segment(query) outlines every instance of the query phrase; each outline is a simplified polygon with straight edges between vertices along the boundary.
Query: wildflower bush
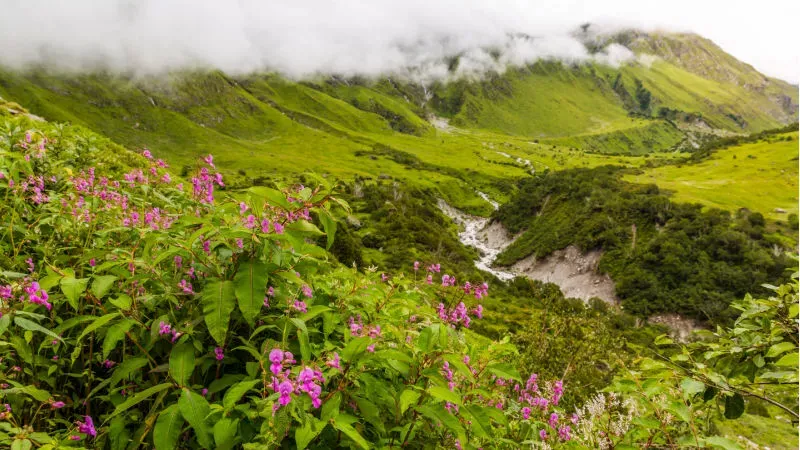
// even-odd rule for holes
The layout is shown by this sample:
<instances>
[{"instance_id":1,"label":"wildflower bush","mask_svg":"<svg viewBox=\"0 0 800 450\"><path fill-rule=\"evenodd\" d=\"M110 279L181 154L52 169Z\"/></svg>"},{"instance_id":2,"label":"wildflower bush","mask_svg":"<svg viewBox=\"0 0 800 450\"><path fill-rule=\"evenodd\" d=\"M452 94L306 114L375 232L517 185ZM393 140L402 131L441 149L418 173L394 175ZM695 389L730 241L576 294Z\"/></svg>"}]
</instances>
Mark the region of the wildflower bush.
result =
<instances>
[{"instance_id":1,"label":"wildflower bush","mask_svg":"<svg viewBox=\"0 0 800 450\"><path fill-rule=\"evenodd\" d=\"M257 187L234 193L224 191L225 183L211 156L202 159L185 180L175 176L168 165L145 150L139 155L109 155L107 143L92 141L78 131L47 127L48 134L11 123L0 130L0 401L0 446L14 448L153 448L402 447L516 447L523 442L571 445L574 418L558 408L565 387L559 380L539 380L535 374L523 377L515 370L516 348L505 340L492 341L470 331L470 322L482 318L481 299L489 294L489 286L479 280L457 280L435 263L410 263L406 275L357 270L329 263L326 249L315 244L321 235L330 247L337 225L331 210L348 207L322 179L317 187L291 186L282 190Z\"/></svg>"}]
</instances>

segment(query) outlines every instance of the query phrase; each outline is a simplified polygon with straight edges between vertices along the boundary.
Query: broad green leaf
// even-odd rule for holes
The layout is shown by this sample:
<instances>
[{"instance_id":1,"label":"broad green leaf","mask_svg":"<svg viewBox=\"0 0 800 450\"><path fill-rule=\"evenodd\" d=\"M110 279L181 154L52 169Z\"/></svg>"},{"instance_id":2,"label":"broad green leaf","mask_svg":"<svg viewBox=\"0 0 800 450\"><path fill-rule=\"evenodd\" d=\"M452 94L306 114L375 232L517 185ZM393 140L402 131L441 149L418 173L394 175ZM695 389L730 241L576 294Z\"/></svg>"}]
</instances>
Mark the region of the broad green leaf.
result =
<instances>
[{"instance_id":1,"label":"broad green leaf","mask_svg":"<svg viewBox=\"0 0 800 450\"><path fill-rule=\"evenodd\" d=\"M769 358L773 358L778 356L782 354L795 348L794 344L790 342L781 342L771 346L768 350L765 357Z\"/></svg>"},{"instance_id":2,"label":"broad green leaf","mask_svg":"<svg viewBox=\"0 0 800 450\"><path fill-rule=\"evenodd\" d=\"M231 410L241 399L248 391L255 387L261 380L250 380L240 382L230 387L226 392L223 399L223 405L226 410Z\"/></svg>"},{"instance_id":3,"label":"broad green leaf","mask_svg":"<svg viewBox=\"0 0 800 450\"><path fill-rule=\"evenodd\" d=\"M365 336L351 339L342 351L341 353L341 357L344 361L349 362L354 360L364 352L369 344L373 340L370 338Z\"/></svg>"},{"instance_id":4,"label":"broad green leaf","mask_svg":"<svg viewBox=\"0 0 800 450\"><path fill-rule=\"evenodd\" d=\"M61 290L67 299L70 305L76 310L78 309L80 298L86 290L89 280L88 278L77 279L69 276L61 279L60 284Z\"/></svg>"},{"instance_id":5,"label":"broad green leaf","mask_svg":"<svg viewBox=\"0 0 800 450\"><path fill-rule=\"evenodd\" d=\"M776 362L775 363L776 366L797 368L800 361L798 357L798 352L794 352L785 355Z\"/></svg>"},{"instance_id":6,"label":"broad green leaf","mask_svg":"<svg viewBox=\"0 0 800 450\"><path fill-rule=\"evenodd\" d=\"M222 417L213 425L213 434L216 445L215 449L224 450L229 450L235 446L237 439L239 420L226 417Z\"/></svg>"},{"instance_id":7,"label":"broad green leaf","mask_svg":"<svg viewBox=\"0 0 800 450\"><path fill-rule=\"evenodd\" d=\"M48 329L43 327L35 322L16 316L18 317L14 317L14 323L21 328L32 331L36 331L41 332L53 338L63 342L60 336Z\"/></svg>"},{"instance_id":8,"label":"broad green leaf","mask_svg":"<svg viewBox=\"0 0 800 450\"><path fill-rule=\"evenodd\" d=\"M112 374L110 379L110 383L112 387L117 383L131 374L136 371L147 365L147 359L143 357L135 357L127 359L118 365Z\"/></svg>"},{"instance_id":9,"label":"broad green leaf","mask_svg":"<svg viewBox=\"0 0 800 450\"><path fill-rule=\"evenodd\" d=\"M121 340L124 339L125 335L130 329L135 322L129 319L125 319L113 327L109 327L104 338L102 347L103 355L103 359L107 359L109 355L116 347Z\"/></svg>"},{"instance_id":10,"label":"broad green leaf","mask_svg":"<svg viewBox=\"0 0 800 450\"><path fill-rule=\"evenodd\" d=\"M188 342L173 347L169 359L169 372L173 379L182 386L186 386L194 370L195 362L194 346Z\"/></svg>"},{"instance_id":11,"label":"broad green leaf","mask_svg":"<svg viewBox=\"0 0 800 450\"><path fill-rule=\"evenodd\" d=\"M334 237L336 232L337 227L337 223L335 219L331 216L331 213L327 210L323 209L319 211L318 216L325 232L327 236L326 249L330 249L334 241Z\"/></svg>"},{"instance_id":12,"label":"broad green leaf","mask_svg":"<svg viewBox=\"0 0 800 450\"><path fill-rule=\"evenodd\" d=\"M180 437L184 421L177 404L174 404L161 411L154 427L153 438L156 450L171 450L177 448L177 443Z\"/></svg>"},{"instance_id":13,"label":"broad green leaf","mask_svg":"<svg viewBox=\"0 0 800 450\"><path fill-rule=\"evenodd\" d=\"M263 263L254 261L246 261L241 264L234 278L235 292L239 308L243 316L248 323L253 326L256 318L263 307L264 295L268 279L268 272L267 265Z\"/></svg>"},{"instance_id":14,"label":"broad green leaf","mask_svg":"<svg viewBox=\"0 0 800 450\"><path fill-rule=\"evenodd\" d=\"M101 276L95 276L92 282L91 290L98 299L102 299L113 285L114 281L118 280L118 277L111 275L103 275Z\"/></svg>"},{"instance_id":15,"label":"broad green leaf","mask_svg":"<svg viewBox=\"0 0 800 450\"><path fill-rule=\"evenodd\" d=\"M323 404L321 410L320 417L322 421L327 422L332 419L335 419L338 415L341 402L342 396L341 392L336 392L333 396L324 403Z\"/></svg>"},{"instance_id":16,"label":"broad green leaf","mask_svg":"<svg viewBox=\"0 0 800 450\"><path fill-rule=\"evenodd\" d=\"M323 305L315 305L310 307L307 312L301 315L300 318L303 322L307 322L318 315L331 310L331 308L327 306Z\"/></svg>"},{"instance_id":17,"label":"broad green leaf","mask_svg":"<svg viewBox=\"0 0 800 450\"><path fill-rule=\"evenodd\" d=\"M184 388L178 403L179 408L182 415L194 430L197 437L198 441L203 448L214 448L211 432L205 418L209 415L210 407L205 398L198 394L193 392L186 388Z\"/></svg>"},{"instance_id":18,"label":"broad green leaf","mask_svg":"<svg viewBox=\"0 0 800 450\"><path fill-rule=\"evenodd\" d=\"M298 328L297 331L297 335L300 346L301 353L301 357L304 362L310 361L311 357L311 351L309 339L309 335L307 330L302 330Z\"/></svg>"},{"instance_id":19,"label":"broad green leaf","mask_svg":"<svg viewBox=\"0 0 800 450\"><path fill-rule=\"evenodd\" d=\"M458 418L444 408L441 404L437 405L432 405L428 404L418 409L418 411L433 422L434 424L441 423L457 436L458 439L462 442L466 442L466 433Z\"/></svg>"},{"instance_id":20,"label":"broad green leaf","mask_svg":"<svg viewBox=\"0 0 800 450\"><path fill-rule=\"evenodd\" d=\"M726 438L719 436L711 436L711 437L704 438L704 443L715 448L721 448L725 450L742 450L743 448L736 442Z\"/></svg>"},{"instance_id":21,"label":"broad green leaf","mask_svg":"<svg viewBox=\"0 0 800 450\"><path fill-rule=\"evenodd\" d=\"M205 320L209 333L220 346L224 344L231 313L232 313L235 305L234 283L228 280L224 281L214 280L207 283L201 294L201 298Z\"/></svg>"},{"instance_id":22,"label":"broad green leaf","mask_svg":"<svg viewBox=\"0 0 800 450\"><path fill-rule=\"evenodd\" d=\"M687 399L697 394L706 390L706 387L704 383L695 380L687 377L682 380L681 385L683 392L684 399Z\"/></svg>"},{"instance_id":23,"label":"broad green leaf","mask_svg":"<svg viewBox=\"0 0 800 450\"><path fill-rule=\"evenodd\" d=\"M674 414L683 421L687 423L691 423L691 412L689 408L686 404L681 401L674 401L667 406L666 409Z\"/></svg>"},{"instance_id":24,"label":"broad green leaf","mask_svg":"<svg viewBox=\"0 0 800 450\"><path fill-rule=\"evenodd\" d=\"M421 393L411 388L407 388L401 393L399 401L400 411L401 416L411 405L416 403L421 395Z\"/></svg>"},{"instance_id":25,"label":"broad green leaf","mask_svg":"<svg viewBox=\"0 0 800 450\"><path fill-rule=\"evenodd\" d=\"M340 420L335 420L333 423L334 428L340 431L353 441L361 448L364 450L369 450L370 446L368 442L349 424L344 421Z\"/></svg>"},{"instance_id":26,"label":"broad green leaf","mask_svg":"<svg viewBox=\"0 0 800 450\"><path fill-rule=\"evenodd\" d=\"M490 421L483 408L476 405L470 405L460 408L459 413L465 418L472 421L471 430L477 436L488 438L493 438L493 431L490 425Z\"/></svg>"},{"instance_id":27,"label":"broad green leaf","mask_svg":"<svg viewBox=\"0 0 800 450\"><path fill-rule=\"evenodd\" d=\"M376 405L367 399L360 397L355 397L355 399L360 415L376 428L381 434L385 432L384 424L380 416L380 411Z\"/></svg>"},{"instance_id":28,"label":"broad green leaf","mask_svg":"<svg viewBox=\"0 0 800 450\"><path fill-rule=\"evenodd\" d=\"M736 419L740 417L744 412L745 408L744 399L740 394L736 393L735 395L729 396L725 398L725 407L724 416L728 419Z\"/></svg>"},{"instance_id":29,"label":"broad green leaf","mask_svg":"<svg viewBox=\"0 0 800 450\"><path fill-rule=\"evenodd\" d=\"M295 438L297 449L305 449L311 441L313 441L325 427L326 423L319 420L310 415L306 417L306 421L301 426L296 428L295 433Z\"/></svg>"},{"instance_id":30,"label":"broad green leaf","mask_svg":"<svg viewBox=\"0 0 800 450\"><path fill-rule=\"evenodd\" d=\"M109 299L109 302L121 310L126 311L130 309L132 304L132 298L125 294L120 294L118 297Z\"/></svg>"},{"instance_id":31,"label":"broad green leaf","mask_svg":"<svg viewBox=\"0 0 800 450\"><path fill-rule=\"evenodd\" d=\"M124 402L118 405L110 417L113 417L127 410L155 394L173 386L171 383L162 383L139 392L129 398Z\"/></svg>"},{"instance_id":32,"label":"broad green leaf","mask_svg":"<svg viewBox=\"0 0 800 450\"><path fill-rule=\"evenodd\" d=\"M119 313L115 312L114 313L110 313L100 317L95 320L84 329L79 336L77 340L79 341L83 339L88 334L97 330L111 321L120 315Z\"/></svg>"},{"instance_id":33,"label":"broad green leaf","mask_svg":"<svg viewBox=\"0 0 800 450\"><path fill-rule=\"evenodd\" d=\"M458 405L462 405L462 400L461 396L452 391L445 387L437 386L432 386L428 389L428 393L433 397L445 401Z\"/></svg>"},{"instance_id":34,"label":"broad green leaf","mask_svg":"<svg viewBox=\"0 0 800 450\"><path fill-rule=\"evenodd\" d=\"M521 378L517 370L510 364L493 364L487 367L487 369L489 372L499 377L507 379L511 379L521 381Z\"/></svg>"}]
</instances>

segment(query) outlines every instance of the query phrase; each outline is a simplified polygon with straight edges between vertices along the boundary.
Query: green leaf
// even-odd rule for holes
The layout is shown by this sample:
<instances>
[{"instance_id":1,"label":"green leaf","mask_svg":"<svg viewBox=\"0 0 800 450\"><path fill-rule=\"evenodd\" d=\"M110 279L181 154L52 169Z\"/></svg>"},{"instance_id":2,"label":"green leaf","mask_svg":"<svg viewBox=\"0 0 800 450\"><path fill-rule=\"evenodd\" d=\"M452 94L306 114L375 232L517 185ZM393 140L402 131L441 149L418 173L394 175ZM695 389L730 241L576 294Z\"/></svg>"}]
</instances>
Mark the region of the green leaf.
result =
<instances>
[{"instance_id":1,"label":"green leaf","mask_svg":"<svg viewBox=\"0 0 800 450\"><path fill-rule=\"evenodd\" d=\"M487 367L487 370L491 373L499 377L507 379L513 379L521 382L521 378L517 370L510 364L494 364Z\"/></svg>"},{"instance_id":2,"label":"green leaf","mask_svg":"<svg viewBox=\"0 0 800 450\"><path fill-rule=\"evenodd\" d=\"M124 339L126 333L135 322L129 319L122 320L123 321L108 329L104 338L102 347L103 359L107 359L109 355L117 346L120 340Z\"/></svg>"},{"instance_id":3,"label":"green leaf","mask_svg":"<svg viewBox=\"0 0 800 450\"><path fill-rule=\"evenodd\" d=\"M401 393L399 401L400 411L401 416L409 407L409 406L416 403L421 395L421 393L411 388L407 388Z\"/></svg>"},{"instance_id":4,"label":"green leaf","mask_svg":"<svg viewBox=\"0 0 800 450\"><path fill-rule=\"evenodd\" d=\"M444 408L441 404L437 405L432 405L428 404L418 409L418 411L431 420L435 424L440 422L457 436L460 442L467 442L465 430L459 421L458 418Z\"/></svg>"},{"instance_id":5,"label":"green leaf","mask_svg":"<svg viewBox=\"0 0 800 450\"><path fill-rule=\"evenodd\" d=\"M432 397L455 404L461 406L462 404L462 400L461 396L452 391L447 388L439 386L431 386L428 390L428 392Z\"/></svg>"},{"instance_id":6,"label":"green leaf","mask_svg":"<svg viewBox=\"0 0 800 450\"><path fill-rule=\"evenodd\" d=\"M116 298L111 298L109 301L111 304L124 311L130 310L132 303L132 298L125 294L121 294Z\"/></svg>"},{"instance_id":7,"label":"green leaf","mask_svg":"<svg viewBox=\"0 0 800 450\"><path fill-rule=\"evenodd\" d=\"M200 445L204 448L212 448L214 447L210 430L206 422L206 418L209 414L211 408L205 398L198 394L193 392L185 387L178 402L179 409L182 415L194 430Z\"/></svg>"},{"instance_id":8,"label":"green leaf","mask_svg":"<svg viewBox=\"0 0 800 450\"><path fill-rule=\"evenodd\" d=\"M798 352L793 352L785 355L776 362L775 363L776 366L797 368L800 361L798 357Z\"/></svg>"},{"instance_id":9,"label":"green leaf","mask_svg":"<svg viewBox=\"0 0 800 450\"><path fill-rule=\"evenodd\" d=\"M235 293L240 311L247 322L253 327L255 320L263 306L264 294L268 280L268 272L267 265L263 263L255 261L246 261L241 264L234 278L235 289Z\"/></svg>"},{"instance_id":10,"label":"green leaf","mask_svg":"<svg viewBox=\"0 0 800 450\"><path fill-rule=\"evenodd\" d=\"M219 345L224 345L226 335L231 314L235 306L234 282L228 280L224 281L214 280L207 283L201 294L201 298L205 320L209 333Z\"/></svg>"},{"instance_id":11,"label":"green leaf","mask_svg":"<svg viewBox=\"0 0 800 450\"><path fill-rule=\"evenodd\" d=\"M483 408L476 405L470 405L465 407L460 408L459 413L466 419L472 421L471 430L477 436L487 438L493 438L493 430L489 425L490 421Z\"/></svg>"},{"instance_id":12,"label":"green leaf","mask_svg":"<svg viewBox=\"0 0 800 450\"><path fill-rule=\"evenodd\" d=\"M736 419L740 417L744 412L745 408L744 399L740 394L736 393L735 395L729 396L725 398L725 407L724 416L728 419Z\"/></svg>"},{"instance_id":13,"label":"green leaf","mask_svg":"<svg viewBox=\"0 0 800 450\"><path fill-rule=\"evenodd\" d=\"M336 420L333 424L334 428L335 428L343 433L349 438L355 442L361 448L365 450L369 450L370 447L368 442L349 424L342 420ZM343 415L339 417L343 417Z\"/></svg>"},{"instance_id":14,"label":"green leaf","mask_svg":"<svg viewBox=\"0 0 800 450\"><path fill-rule=\"evenodd\" d=\"M341 392L336 392L333 396L324 403L321 409L320 417L322 421L327 422L332 419L335 419L339 414L339 410L342 398Z\"/></svg>"},{"instance_id":15,"label":"green leaf","mask_svg":"<svg viewBox=\"0 0 800 450\"><path fill-rule=\"evenodd\" d=\"M67 299L70 305L77 311L79 304L79 300L85 291L87 287L89 279L87 278L78 279L70 276L61 279L60 284L61 290Z\"/></svg>"},{"instance_id":16,"label":"green leaf","mask_svg":"<svg viewBox=\"0 0 800 450\"><path fill-rule=\"evenodd\" d=\"M318 216L325 232L327 237L326 249L330 249L334 241L334 237L336 232L337 226L337 222L331 215L330 211L323 209L319 211Z\"/></svg>"},{"instance_id":17,"label":"green leaf","mask_svg":"<svg viewBox=\"0 0 800 450\"><path fill-rule=\"evenodd\" d=\"M239 420L226 417L221 418L214 424L213 431L214 440L216 444L216 449L223 450L228 450L234 447L236 443L236 437L238 433L238 428Z\"/></svg>"},{"instance_id":18,"label":"green leaf","mask_svg":"<svg viewBox=\"0 0 800 450\"><path fill-rule=\"evenodd\" d=\"M261 381L259 380L249 380L240 382L230 387L226 392L223 399L223 405L226 411L231 409L240 401L243 396L257 384Z\"/></svg>"},{"instance_id":19,"label":"green leaf","mask_svg":"<svg viewBox=\"0 0 800 450\"><path fill-rule=\"evenodd\" d=\"M156 450L171 450L177 448L177 443L180 437L184 421L177 404L174 404L161 411L154 427L153 438Z\"/></svg>"},{"instance_id":20,"label":"green leaf","mask_svg":"<svg viewBox=\"0 0 800 450\"><path fill-rule=\"evenodd\" d=\"M118 277L111 275L104 275L100 276L95 276L92 284L91 289L94 294L98 299L102 299L113 285L114 281L118 280Z\"/></svg>"},{"instance_id":21,"label":"green leaf","mask_svg":"<svg viewBox=\"0 0 800 450\"><path fill-rule=\"evenodd\" d=\"M169 364L169 372L173 379L181 386L186 386L194 370L195 362L194 346L188 342L175 346L170 353Z\"/></svg>"},{"instance_id":22,"label":"green leaf","mask_svg":"<svg viewBox=\"0 0 800 450\"><path fill-rule=\"evenodd\" d=\"M684 399L688 399L701 392L705 392L706 388L705 384L703 383L687 377L683 379L681 383L681 387L683 391L683 395Z\"/></svg>"},{"instance_id":23,"label":"green leaf","mask_svg":"<svg viewBox=\"0 0 800 450\"><path fill-rule=\"evenodd\" d=\"M795 348L794 344L790 342L781 342L771 346L768 350L765 356L767 358L773 358L778 356L782 354Z\"/></svg>"},{"instance_id":24,"label":"green leaf","mask_svg":"<svg viewBox=\"0 0 800 450\"><path fill-rule=\"evenodd\" d=\"M300 345L301 355L302 361L306 362L311 360L311 351L309 339L309 335L307 330L302 330L298 328L297 331L298 340Z\"/></svg>"},{"instance_id":25,"label":"green leaf","mask_svg":"<svg viewBox=\"0 0 800 450\"><path fill-rule=\"evenodd\" d=\"M143 357L135 357L127 359L118 365L112 374L110 380L111 387L120 381L136 371L147 365L147 359Z\"/></svg>"},{"instance_id":26,"label":"green leaf","mask_svg":"<svg viewBox=\"0 0 800 450\"><path fill-rule=\"evenodd\" d=\"M351 362L359 356L364 352L371 341L371 338L365 336L351 339L342 351L341 356L342 359L347 362Z\"/></svg>"},{"instance_id":27,"label":"green leaf","mask_svg":"<svg viewBox=\"0 0 800 450\"><path fill-rule=\"evenodd\" d=\"M90 333L95 331L120 315L118 312L117 312L107 314L96 319L84 329L78 337L77 341L80 341L84 337Z\"/></svg>"},{"instance_id":28,"label":"green leaf","mask_svg":"<svg viewBox=\"0 0 800 450\"><path fill-rule=\"evenodd\" d=\"M14 323L21 328L32 331L38 331L43 333L53 338L63 342L60 336L48 329L43 327L35 322L16 316L18 317L14 317Z\"/></svg>"},{"instance_id":29,"label":"green leaf","mask_svg":"<svg viewBox=\"0 0 800 450\"><path fill-rule=\"evenodd\" d=\"M385 430L383 422L380 416L380 411L376 405L365 398L359 397L354 397L360 413L360 416L364 418L377 429L379 433L383 434Z\"/></svg>"},{"instance_id":30,"label":"green leaf","mask_svg":"<svg viewBox=\"0 0 800 450\"><path fill-rule=\"evenodd\" d=\"M667 406L666 409L671 412L686 423L691 423L691 412L689 408L686 404L681 401L674 401Z\"/></svg>"},{"instance_id":31,"label":"green leaf","mask_svg":"<svg viewBox=\"0 0 800 450\"><path fill-rule=\"evenodd\" d=\"M109 418L113 417L121 413L134 406L155 394L173 386L171 383L162 383L139 392L129 398L124 402L118 405Z\"/></svg>"},{"instance_id":32,"label":"green leaf","mask_svg":"<svg viewBox=\"0 0 800 450\"><path fill-rule=\"evenodd\" d=\"M298 317L304 322L307 322L318 315L331 310L331 308L327 306L323 305L315 305L310 307L307 312Z\"/></svg>"},{"instance_id":33,"label":"green leaf","mask_svg":"<svg viewBox=\"0 0 800 450\"><path fill-rule=\"evenodd\" d=\"M706 444L716 448L721 448L725 450L742 450L743 448L736 442L726 438L719 436L711 436L711 437L704 438L705 445Z\"/></svg>"},{"instance_id":34,"label":"green leaf","mask_svg":"<svg viewBox=\"0 0 800 450\"><path fill-rule=\"evenodd\" d=\"M313 441L325 427L326 423L319 420L309 415L301 427L297 427L295 433L295 438L297 449L305 449L311 441Z\"/></svg>"}]
</instances>

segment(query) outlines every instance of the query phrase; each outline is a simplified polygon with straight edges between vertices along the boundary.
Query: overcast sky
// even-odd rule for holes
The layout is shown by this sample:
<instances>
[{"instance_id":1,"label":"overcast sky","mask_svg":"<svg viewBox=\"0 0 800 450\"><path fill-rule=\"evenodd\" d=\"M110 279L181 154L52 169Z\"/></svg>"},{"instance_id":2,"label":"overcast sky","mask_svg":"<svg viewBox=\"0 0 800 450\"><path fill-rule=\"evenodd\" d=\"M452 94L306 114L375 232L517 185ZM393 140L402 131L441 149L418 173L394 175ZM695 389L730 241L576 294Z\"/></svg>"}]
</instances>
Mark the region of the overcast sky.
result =
<instances>
[{"instance_id":1,"label":"overcast sky","mask_svg":"<svg viewBox=\"0 0 800 450\"><path fill-rule=\"evenodd\" d=\"M600 59L612 65L631 57L622 48L597 56L589 55L568 33L587 20L608 25L696 32L715 41L725 50L767 74L798 83L797 21L800 16L800 1L612 0L605 1L551 0L105 0L0 0L0 64L16 66L43 62L63 68L86 69L100 65L146 73L196 66L211 66L232 72L272 69L300 77L325 72L352 74L405 73L413 66L420 77L440 76L447 69L437 60L455 52L466 54L461 71L477 73L498 63L480 48L493 47L505 51L501 64L518 63L546 57L568 60ZM540 37L532 42L508 37L514 31Z\"/></svg>"}]
</instances>

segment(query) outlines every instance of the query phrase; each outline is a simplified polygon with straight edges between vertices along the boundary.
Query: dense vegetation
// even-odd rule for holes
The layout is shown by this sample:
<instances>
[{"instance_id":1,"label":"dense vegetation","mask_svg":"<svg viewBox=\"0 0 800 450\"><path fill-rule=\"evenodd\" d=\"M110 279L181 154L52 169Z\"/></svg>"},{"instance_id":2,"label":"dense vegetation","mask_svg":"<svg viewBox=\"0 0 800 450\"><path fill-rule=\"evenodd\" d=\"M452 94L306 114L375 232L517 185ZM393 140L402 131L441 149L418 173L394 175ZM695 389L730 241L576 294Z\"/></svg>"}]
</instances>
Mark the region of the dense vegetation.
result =
<instances>
[{"instance_id":1,"label":"dense vegetation","mask_svg":"<svg viewBox=\"0 0 800 450\"><path fill-rule=\"evenodd\" d=\"M286 445L321 448L382 446L515 447L524 442L545 442L553 446L593 447L599 429L618 443L659 445L689 433L714 432L681 415L681 421L629 423L630 417L650 415L649 409L626 410L624 426L608 430L610 409L576 408L634 361L637 352L621 350L638 339L628 319L564 298L556 286L519 280L509 286L487 288L469 265L470 252L458 247L452 237L434 239L435 233L447 233L447 223L428 201L430 193L403 190L389 183L366 185L345 195L359 205L354 212L318 179L312 188L296 185L279 190L261 187L230 193L210 156L192 166L185 181L147 151L137 156L81 128L48 124L17 117L4 123L0 144L1 246L0 303L1 400L0 440L13 448L60 447L126 448L131 447L273 448ZM373 233L384 234L375 244L392 252L376 263L397 269L387 273L346 268L360 258L375 258L362 242ZM340 227L350 227L350 253L334 251L346 266L333 263L325 248L334 248ZM433 267L429 255L464 260L451 269ZM663 405L670 411L705 407L688 396L684 403ZM398 236L418 232L417 244L402 250ZM695 435L697 443L734 445L726 440ZM681 385L668 393L681 396L697 387ZM592 343L576 351L568 343L576 338ZM353 217L367 224L373 211L374 225L355 226ZM521 376L519 370L537 370L538 377ZM519 330L512 344L504 335ZM404 250L410 258L400 267Z\"/></svg>"},{"instance_id":2,"label":"dense vegetation","mask_svg":"<svg viewBox=\"0 0 800 450\"><path fill-rule=\"evenodd\" d=\"M677 312L704 320L725 321L735 316L729 304L749 292L762 292L761 284L786 278L785 269L793 264L773 248L782 248L782 240L771 237L766 231L767 224L761 214L743 211L734 215L722 210L703 210L701 206L673 202L654 185L637 185L619 181L619 168L603 167L589 170L579 169L562 171L522 180L517 196L498 210L496 216L512 233L525 232L497 258L499 264L510 264L529 255L544 256L569 245L575 245L584 250L604 249L599 269L609 273L616 282L617 293L626 311L646 316L661 312Z\"/></svg>"}]
</instances>

